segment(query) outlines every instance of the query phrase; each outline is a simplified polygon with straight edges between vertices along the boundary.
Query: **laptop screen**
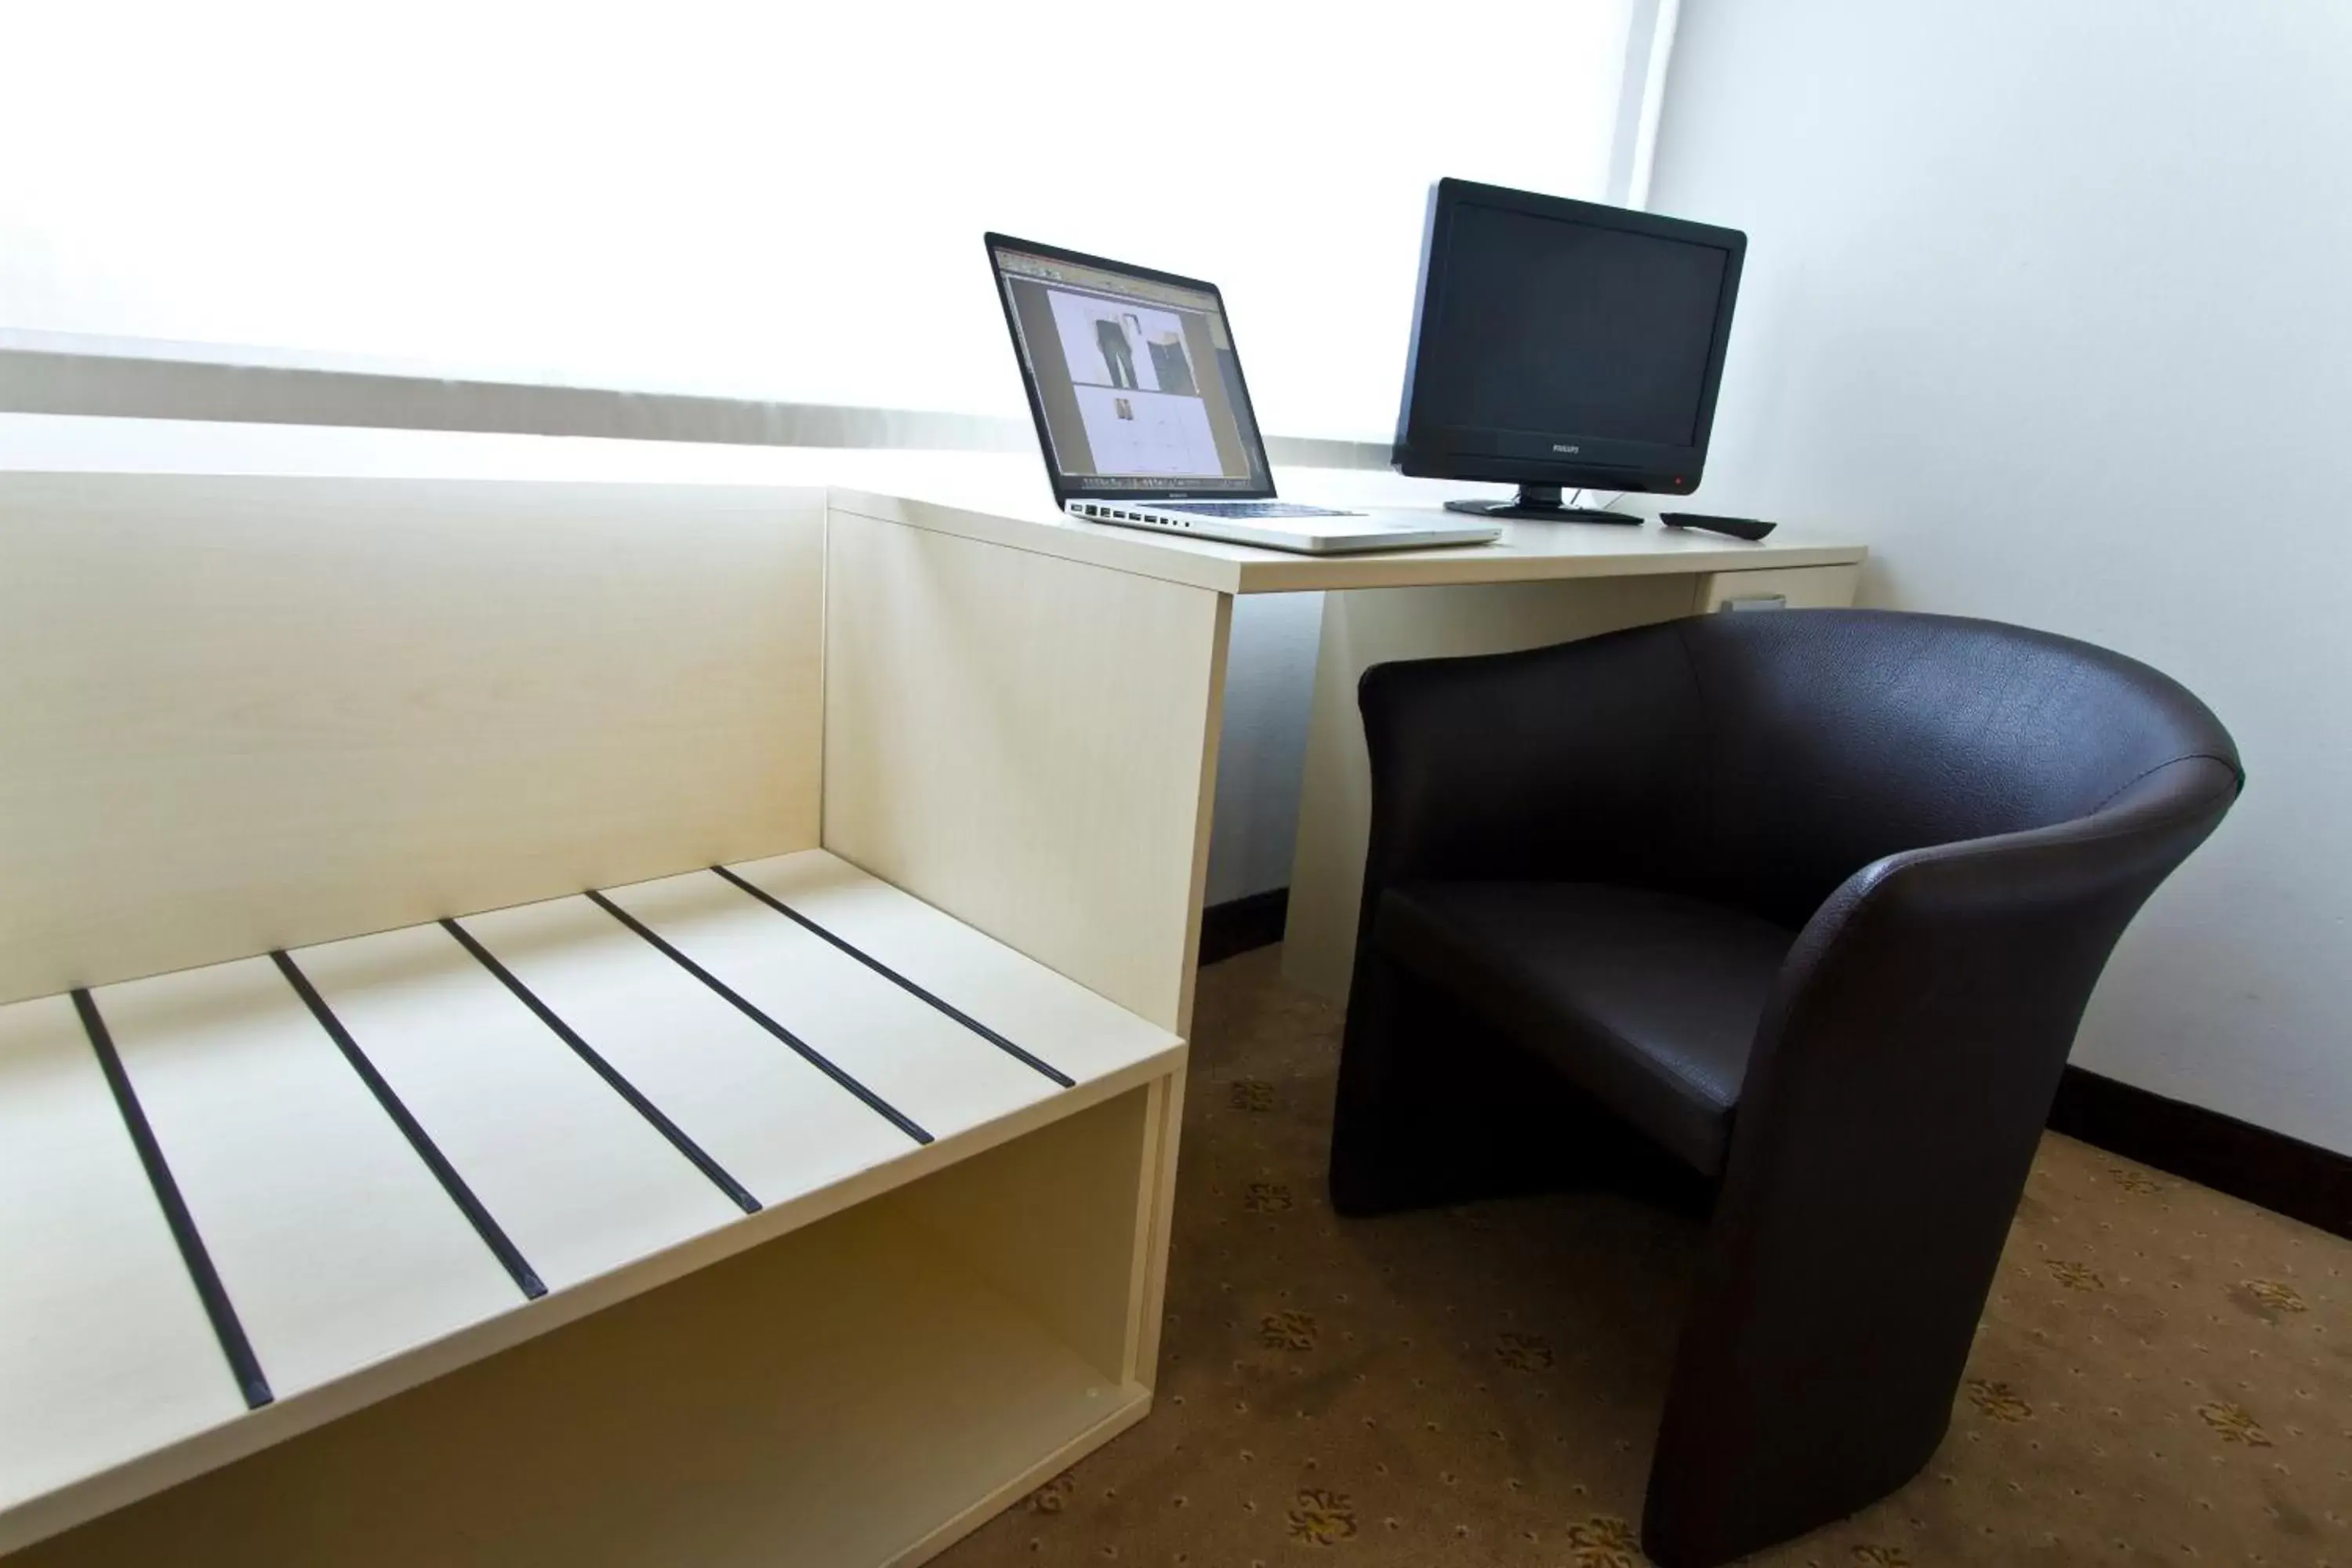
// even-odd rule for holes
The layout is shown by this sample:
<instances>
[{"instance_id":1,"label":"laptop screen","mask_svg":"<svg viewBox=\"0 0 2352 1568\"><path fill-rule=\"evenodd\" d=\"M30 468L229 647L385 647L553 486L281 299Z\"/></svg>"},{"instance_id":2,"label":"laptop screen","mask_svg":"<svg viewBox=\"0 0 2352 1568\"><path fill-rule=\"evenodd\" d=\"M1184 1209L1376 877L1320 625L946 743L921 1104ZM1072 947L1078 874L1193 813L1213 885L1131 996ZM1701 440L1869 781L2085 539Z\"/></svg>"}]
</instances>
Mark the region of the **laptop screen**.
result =
<instances>
[{"instance_id":1,"label":"laptop screen","mask_svg":"<svg viewBox=\"0 0 2352 1568\"><path fill-rule=\"evenodd\" d=\"M990 251L1057 498L1173 499L1189 496L1263 497L1274 494L1269 472L1219 296L1212 286L991 236Z\"/></svg>"}]
</instances>

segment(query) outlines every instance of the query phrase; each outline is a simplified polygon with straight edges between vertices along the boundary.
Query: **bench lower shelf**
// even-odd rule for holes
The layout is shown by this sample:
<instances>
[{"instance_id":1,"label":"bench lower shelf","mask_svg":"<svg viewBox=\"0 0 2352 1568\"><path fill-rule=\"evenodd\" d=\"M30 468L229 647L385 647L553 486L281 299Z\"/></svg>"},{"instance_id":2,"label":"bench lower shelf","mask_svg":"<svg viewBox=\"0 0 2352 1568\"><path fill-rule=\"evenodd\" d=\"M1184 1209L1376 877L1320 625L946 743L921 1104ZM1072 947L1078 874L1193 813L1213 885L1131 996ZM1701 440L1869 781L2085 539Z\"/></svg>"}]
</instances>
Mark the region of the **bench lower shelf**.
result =
<instances>
[{"instance_id":1,"label":"bench lower shelf","mask_svg":"<svg viewBox=\"0 0 2352 1568\"><path fill-rule=\"evenodd\" d=\"M206 1568L300 1563L350 1568L480 1568L522 1563L678 1564L810 1568L919 1562L1146 1413L1151 1395L1140 1384L1115 1382L941 1234L932 1211L955 1184L1025 1156L1018 1142L852 1210L28 1550L10 1568L111 1568L149 1561ZM1140 1126L1140 1090L1074 1118Z\"/></svg>"}]
</instances>

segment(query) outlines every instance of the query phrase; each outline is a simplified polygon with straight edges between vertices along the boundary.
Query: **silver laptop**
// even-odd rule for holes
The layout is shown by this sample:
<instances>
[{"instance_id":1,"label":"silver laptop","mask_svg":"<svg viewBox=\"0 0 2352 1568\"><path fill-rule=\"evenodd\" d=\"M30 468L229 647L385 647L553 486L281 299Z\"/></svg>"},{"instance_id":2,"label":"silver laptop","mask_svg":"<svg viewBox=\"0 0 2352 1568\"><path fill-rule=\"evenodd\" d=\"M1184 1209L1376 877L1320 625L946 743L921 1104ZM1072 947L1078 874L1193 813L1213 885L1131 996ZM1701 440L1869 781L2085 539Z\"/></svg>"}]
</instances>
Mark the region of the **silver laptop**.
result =
<instances>
[{"instance_id":1,"label":"silver laptop","mask_svg":"<svg viewBox=\"0 0 2352 1568\"><path fill-rule=\"evenodd\" d=\"M1056 501L1080 519L1308 553L1331 553L1490 542L1501 531L1492 523L1464 522L1444 513L1317 507L1278 500L1218 290L1214 285L990 233L986 241Z\"/></svg>"}]
</instances>

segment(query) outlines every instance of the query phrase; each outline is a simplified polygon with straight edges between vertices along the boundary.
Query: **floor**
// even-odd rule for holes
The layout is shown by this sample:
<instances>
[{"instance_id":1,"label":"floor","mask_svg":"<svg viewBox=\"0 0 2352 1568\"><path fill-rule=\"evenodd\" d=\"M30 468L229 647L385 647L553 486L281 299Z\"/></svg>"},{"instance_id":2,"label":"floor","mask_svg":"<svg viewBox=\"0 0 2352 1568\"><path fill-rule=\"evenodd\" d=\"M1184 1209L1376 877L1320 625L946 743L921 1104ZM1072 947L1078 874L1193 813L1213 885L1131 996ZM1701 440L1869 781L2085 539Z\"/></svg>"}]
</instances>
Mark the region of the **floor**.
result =
<instances>
[{"instance_id":1,"label":"floor","mask_svg":"<svg viewBox=\"0 0 2352 1568\"><path fill-rule=\"evenodd\" d=\"M1321 1194L1339 1021L1334 1011L1279 984L1277 949L1259 950L1203 971L1181 1176L1160 1399L1153 1416L936 1560L944 1568L1118 1563L1234 1568L1329 1563L1336 1568L1630 1568L1643 1562L1633 1532L1696 1233L1694 1222L1602 1194L1532 1197L1372 1221L1338 1221ZM2039 1154L1946 1442L1922 1477L1870 1511L1751 1560L1776 1568L1841 1565L2219 1563L2352 1566L2352 1243L2052 1134Z\"/></svg>"}]
</instances>

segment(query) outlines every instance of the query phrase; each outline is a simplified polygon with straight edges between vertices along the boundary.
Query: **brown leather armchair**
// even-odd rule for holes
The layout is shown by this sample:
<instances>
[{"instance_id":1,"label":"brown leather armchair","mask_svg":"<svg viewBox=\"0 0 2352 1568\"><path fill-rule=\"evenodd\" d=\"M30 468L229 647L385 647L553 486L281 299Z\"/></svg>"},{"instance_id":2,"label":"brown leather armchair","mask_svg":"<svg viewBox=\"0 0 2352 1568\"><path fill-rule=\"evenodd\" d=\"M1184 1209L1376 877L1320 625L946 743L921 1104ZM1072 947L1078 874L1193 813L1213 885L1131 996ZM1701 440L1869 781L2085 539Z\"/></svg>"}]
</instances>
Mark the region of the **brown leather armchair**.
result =
<instances>
[{"instance_id":1,"label":"brown leather armchair","mask_svg":"<svg viewBox=\"0 0 2352 1568\"><path fill-rule=\"evenodd\" d=\"M1339 1213L1361 1215L1660 1160L1713 1212L1649 1479L1643 1542L1664 1568L1716 1564L1846 1515L1904 1484L1936 1448L2082 1011L2116 939L2151 892L2223 818L2243 783L2233 742L2211 712L2172 679L2094 646L1993 623L1881 612L1830 610L1697 617L1521 654L1381 665L1360 688L1374 791L1362 921L1340 1073L1329 1184Z\"/></svg>"}]
</instances>

